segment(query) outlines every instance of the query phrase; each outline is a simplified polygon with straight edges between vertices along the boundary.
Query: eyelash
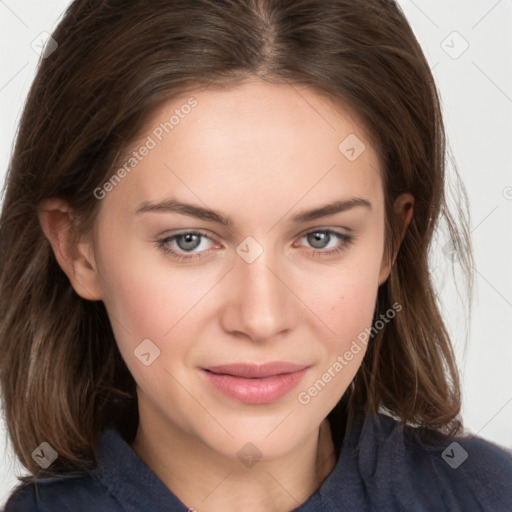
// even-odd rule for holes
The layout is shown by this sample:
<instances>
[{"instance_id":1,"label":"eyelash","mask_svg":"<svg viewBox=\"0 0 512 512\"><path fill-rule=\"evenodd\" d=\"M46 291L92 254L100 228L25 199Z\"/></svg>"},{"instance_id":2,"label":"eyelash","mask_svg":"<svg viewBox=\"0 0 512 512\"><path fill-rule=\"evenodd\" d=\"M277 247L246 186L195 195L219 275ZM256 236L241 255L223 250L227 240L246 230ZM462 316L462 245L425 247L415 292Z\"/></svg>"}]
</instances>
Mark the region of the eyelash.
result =
<instances>
[{"instance_id":1,"label":"eyelash","mask_svg":"<svg viewBox=\"0 0 512 512\"><path fill-rule=\"evenodd\" d=\"M180 253L170 247L170 242L173 241L182 236L189 235L197 235L210 240L210 237L201 231L187 231L181 233L160 239L156 241L156 246L166 254L170 255L174 259L178 261L189 260L199 257L203 257L213 249L209 249L195 253ZM328 250L317 250L313 249L311 252L311 257L327 257L344 252L354 241L354 237L343 233L328 229L318 229L309 231L299 237L300 239L304 238L311 234L318 233L325 233L335 237L341 242L341 246Z\"/></svg>"}]
</instances>

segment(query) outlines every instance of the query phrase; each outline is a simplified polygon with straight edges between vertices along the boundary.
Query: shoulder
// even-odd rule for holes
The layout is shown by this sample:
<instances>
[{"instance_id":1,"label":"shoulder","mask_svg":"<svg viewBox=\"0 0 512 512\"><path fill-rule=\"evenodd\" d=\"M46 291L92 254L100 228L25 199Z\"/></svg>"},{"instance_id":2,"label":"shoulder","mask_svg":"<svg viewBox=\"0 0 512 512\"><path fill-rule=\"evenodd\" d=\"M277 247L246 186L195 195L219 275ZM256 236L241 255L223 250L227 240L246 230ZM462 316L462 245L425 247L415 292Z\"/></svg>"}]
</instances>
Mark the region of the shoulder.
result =
<instances>
[{"instance_id":1,"label":"shoulder","mask_svg":"<svg viewBox=\"0 0 512 512\"><path fill-rule=\"evenodd\" d=\"M105 428L98 439L95 462L88 470L34 477L25 477L21 479L22 483L13 493L8 501L4 512L88 512L92 511L111 512L158 510L187 511L185 507L178 499L137 455L116 428Z\"/></svg>"},{"instance_id":2,"label":"shoulder","mask_svg":"<svg viewBox=\"0 0 512 512\"><path fill-rule=\"evenodd\" d=\"M117 503L105 490L102 486L92 475L82 474L25 480L18 485L11 495L5 507L3 512L67 512L71 510L78 512L94 510L99 510L107 512L117 512L122 510Z\"/></svg>"},{"instance_id":3,"label":"shoulder","mask_svg":"<svg viewBox=\"0 0 512 512\"><path fill-rule=\"evenodd\" d=\"M434 510L467 511L471 510L494 511L512 511L512 453L484 439L470 435L447 438L433 435L425 430L403 425L386 415L380 414L369 418L364 423L361 433L359 450L360 467L369 479L387 483L392 490L392 502L404 504L404 509L413 510ZM382 472L389 473L382 478Z\"/></svg>"}]
</instances>

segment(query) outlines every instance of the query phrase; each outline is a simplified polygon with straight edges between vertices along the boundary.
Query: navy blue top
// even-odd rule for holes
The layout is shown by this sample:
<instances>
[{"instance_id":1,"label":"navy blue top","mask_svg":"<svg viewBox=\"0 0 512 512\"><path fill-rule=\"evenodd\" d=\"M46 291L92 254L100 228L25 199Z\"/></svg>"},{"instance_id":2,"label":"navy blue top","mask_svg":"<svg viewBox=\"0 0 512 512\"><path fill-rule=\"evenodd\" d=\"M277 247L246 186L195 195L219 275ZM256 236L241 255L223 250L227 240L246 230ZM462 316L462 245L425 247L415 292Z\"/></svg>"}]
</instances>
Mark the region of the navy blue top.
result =
<instances>
[{"instance_id":1,"label":"navy blue top","mask_svg":"<svg viewBox=\"0 0 512 512\"><path fill-rule=\"evenodd\" d=\"M300 512L376 511L439 512L512 512L512 455L503 449L478 437L464 438L427 445L419 436L417 429L405 428L387 415L367 416L363 424L351 429L345 437L336 466L316 492L294 510ZM139 457L115 429L107 429L101 435L98 448L98 466L87 475L39 479L37 484L24 485L15 491L6 505L5 512L91 512L187 512L189 508L177 498Z\"/></svg>"}]
</instances>

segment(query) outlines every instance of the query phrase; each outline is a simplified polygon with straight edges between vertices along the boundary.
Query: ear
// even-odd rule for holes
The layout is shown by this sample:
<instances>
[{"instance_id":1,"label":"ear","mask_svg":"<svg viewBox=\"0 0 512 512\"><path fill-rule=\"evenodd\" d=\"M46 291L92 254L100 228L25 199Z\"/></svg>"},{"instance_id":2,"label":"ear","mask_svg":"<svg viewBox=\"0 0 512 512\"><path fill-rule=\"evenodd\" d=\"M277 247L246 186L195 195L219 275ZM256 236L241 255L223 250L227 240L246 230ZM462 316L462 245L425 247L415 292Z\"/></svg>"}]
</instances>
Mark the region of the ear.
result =
<instances>
[{"instance_id":1,"label":"ear","mask_svg":"<svg viewBox=\"0 0 512 512\"><path fill-rule=\"evenodd\" d=\"M404 237L408 226L412 218L414 206L414 198L410 193L406 193L399 196L396 200L393 206L394 213L401 219L401 231L399 243L393 255L391 263L388 257L384 254L379 276L379 286L385 282L388 278L397 256L399 248Z\"/></svg>"},{"instance_id":2,"label":"ear","mask_svg":"<svg viewBox=\"0 0 512 512\"><path fill-rule=\"evenodd\" d=\"M40 203L38 210L38 216L43 232L50 243L58 263L69 279L76 293L83 298L92 301L101 300L101 290L99 284L98 275L93 255L93 243L88 239L75 240L74 221L73 213L70 207L66 202L59 199L47 199Z\"/></svg>"}]
</instances>

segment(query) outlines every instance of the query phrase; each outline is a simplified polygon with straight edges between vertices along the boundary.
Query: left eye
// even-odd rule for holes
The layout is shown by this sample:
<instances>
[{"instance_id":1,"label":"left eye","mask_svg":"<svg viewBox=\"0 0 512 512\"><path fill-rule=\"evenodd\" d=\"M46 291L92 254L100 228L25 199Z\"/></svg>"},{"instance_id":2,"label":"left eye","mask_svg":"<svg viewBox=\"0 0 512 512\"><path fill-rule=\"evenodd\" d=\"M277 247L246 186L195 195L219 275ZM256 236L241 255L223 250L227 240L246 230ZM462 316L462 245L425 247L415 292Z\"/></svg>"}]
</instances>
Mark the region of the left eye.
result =
<instances>
[{"instance_id":1,"label":"left eye","mask_svg":"<svg viewBox=\"0 0 512 512\"><path fill-rule=\"evenodd\" d=\"M306 239L307 243L314 249L320 250L325 249L332 249L337 247L340 243L340 242L347 243L350 241L350 237L341 233L336 232L329 230L316 230L308 233L301 238L301 240Z\"/></svg>"},{"instance_id":2,"label":"left eye","mask_svg":"<svg viewBox=\"0 0 512 512\"><path fill-rule=\"evenodd\" d=\"M305 237L307 241L313 248L318 249L323 249L328 248L329 243L333 240L331 233L324 231L317 231L310 233L308 233ZM336 241L337 243L337 239L333 239Z\"/></svg>"}]
</instances>

